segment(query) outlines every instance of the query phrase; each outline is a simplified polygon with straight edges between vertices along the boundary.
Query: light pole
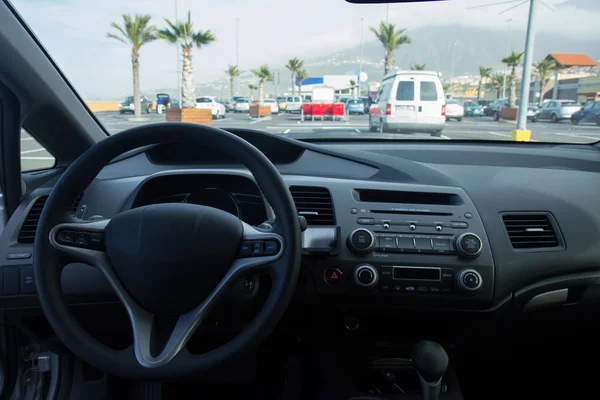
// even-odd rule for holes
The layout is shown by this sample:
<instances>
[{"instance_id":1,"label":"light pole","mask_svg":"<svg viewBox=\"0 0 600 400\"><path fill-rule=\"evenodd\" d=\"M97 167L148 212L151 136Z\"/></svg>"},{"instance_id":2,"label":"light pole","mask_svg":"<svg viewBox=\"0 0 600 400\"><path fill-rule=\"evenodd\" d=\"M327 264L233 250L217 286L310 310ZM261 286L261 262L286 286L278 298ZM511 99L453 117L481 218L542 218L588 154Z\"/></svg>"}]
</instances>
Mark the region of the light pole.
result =
<instances>
[{"instance_id":1,"label":"light pole","mask_svg":"<svg viewBox=\"0 0 600 400\"><path fill-rule=\"evenodd\" d=\"M458 42L453 42L452 45L452 52L451 75L451 96L453 96L454 82L454 77L455 57L455 46L457 43Z\"/></svg>"},{"instance_id":2,"label":"light pole","mask_svg":"<svg viewBox=\"0 0 600 400\"><path fill-rule=\"evenodd\" d=\"M358 84L358 97L362 96L361 95L362 79L361 81L362 67L362 61L363 41L363 34L364 16L361 16L360 41L360 50L359 63Z\"/></svg>"},{"instance_id":3,"label":"light pole","mask_svg":"<svg viewBox=\"0 0 600 400\"><path fill-rule=\"evenodd\" d=\"M386 4L386 24L388 24L389 18L389 4Z\"/></svg>"},{"instance_id":4,"label":"light pole","mask_svg":"<svg viewBox=\"0 0 600 400\"><path fill-rule=\"evenodd\" d=\"M179 102L180 108L181 106L181 87L180 78L181 80L180 71L180 62L179 53L180 47L175 45L176 49L177 69L177 97ZM175 18L175 24L177 24L178 17L178 13L177 0L174 0Z\"/></svg>"},{"instance_id":5,"label":"light pole","mask_svg":"<svg viewBox=\"0 0 600 400\"><path fill-rule=\"evenodd\" d=\"M506 55L504 56L508 57L509 56L510 48L510 43L509 24L511 20L512 22L512 18L510 18L506 20L507 26L507 44ZM508 70L508 67L505 71L503 78L502 99L506 98L506 82Z\"/></svg>"},{"instance_id":6,"label":"light pole","mask_svg":"<svg viewBox=\"0 0 600 400\"><path fill-rule=\"evenodd\" d=\"M239 71L239 24L240 18L236 16L236 65ZM238 90L239 86L238 81L239 83L239 76L236 76L235 81L235 93L238 94Z\"/></svg>"},{"instance_id":7,"label":"light pole","mask_svg":"<svg viewBox=\"0 0 600 400\"><path fill-rule=\"evenodd\" d=\"M524 60L522 81L521 84L520 101L518 113L517 130L526 130L527 114L529 99L530 84L535 35L535 12L537 0L530 0L530 7L526 40Z\"/></svg>"}]
</instances>

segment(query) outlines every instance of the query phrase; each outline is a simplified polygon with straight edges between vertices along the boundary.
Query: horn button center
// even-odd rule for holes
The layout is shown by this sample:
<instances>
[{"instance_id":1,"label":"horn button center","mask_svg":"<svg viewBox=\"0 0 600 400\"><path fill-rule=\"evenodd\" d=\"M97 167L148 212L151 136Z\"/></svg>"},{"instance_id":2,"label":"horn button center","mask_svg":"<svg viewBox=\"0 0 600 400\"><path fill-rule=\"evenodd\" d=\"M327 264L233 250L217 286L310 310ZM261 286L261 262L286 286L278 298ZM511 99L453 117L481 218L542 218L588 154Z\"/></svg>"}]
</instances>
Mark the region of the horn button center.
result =
<instances>
[{"instance_id":1,"label":"horn button center","mask_svg":"<svg viewBox=\"0 0 600 400\"><path fill-rule=\"evenodd\" d=\"M230 267L236 255L243 233L242 223L238 218L226 212L211 207L189 204L158 204L138 208L121 213L111 220L105 230L105 241L107 255L118 277L128 292L141 307L150 312L157 313L185 313L200 304L218 284Z\"/></svg>"}]
</instances>

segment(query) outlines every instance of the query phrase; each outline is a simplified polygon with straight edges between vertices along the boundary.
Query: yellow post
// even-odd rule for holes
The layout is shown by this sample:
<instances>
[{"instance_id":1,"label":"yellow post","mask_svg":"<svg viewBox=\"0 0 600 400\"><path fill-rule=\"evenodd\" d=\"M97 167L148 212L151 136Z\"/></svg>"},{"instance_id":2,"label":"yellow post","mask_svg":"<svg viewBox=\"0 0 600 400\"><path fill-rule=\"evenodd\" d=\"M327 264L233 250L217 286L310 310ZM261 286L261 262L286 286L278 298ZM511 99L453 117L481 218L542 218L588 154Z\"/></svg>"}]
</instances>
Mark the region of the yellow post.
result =
<instances>
[{"instance_id":1,"label":"yellow post","mask_svg":"<svg viewBox=\"0 0 600 400\"><path fill-rule=\"evenodd\" d=\"M520 130L516 129L512 131L512 140L515 141L520 141L529 142L531 139L531 131L529 130Z\"/></svg>"}]
</instances>

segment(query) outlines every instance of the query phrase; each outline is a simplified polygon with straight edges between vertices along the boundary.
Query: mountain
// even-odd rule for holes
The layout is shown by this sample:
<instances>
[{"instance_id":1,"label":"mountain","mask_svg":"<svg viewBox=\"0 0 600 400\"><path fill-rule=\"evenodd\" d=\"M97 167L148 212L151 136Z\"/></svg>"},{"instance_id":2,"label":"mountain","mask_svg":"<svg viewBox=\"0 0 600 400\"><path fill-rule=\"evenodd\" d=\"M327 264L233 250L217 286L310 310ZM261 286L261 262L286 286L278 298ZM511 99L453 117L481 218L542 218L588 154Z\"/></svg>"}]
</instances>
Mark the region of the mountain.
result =
<instances>
[{"instance_id":1,"label":"mountain","mask_svg":"<svg viewBox=\"0 0 600 400\"><path fill-rule=\"evenodd\" d=\"M506 70L500 60L510 51L524 51L525 31L501 31L455 25L449 26L433 26L410 30L406 32L412 40L412 44L402 45L395 53L396 67L408 70L414 63L425 64L427 69L441 72L443 78L447 79L453 76L478 75L478 66L488 66L500 71ZM534 61L542 59L549 53L584 53L596 60L600 59L600 48L596 37L585 37L574 39L558 32L538 33L535 38ZM310 76L339 75L358 70L359 66L360 45L355 45L329 55L315 58L299 53L298 58L305 60L305 67ZM383 48L379 42L371 40L373 34L365 29L365 36L367 40L363 45L363 69L368 75L368 82L378 82L383 77ZM270 65L276 76L275 83L267 83L265 87L266 92L271 94L287 92L291 85L291 77L287 68ZM197 85L197 94L215 95L225 97L229 97L229 81L224 74L222 78ZM239 79L241 94L249 94L247 87L250 83L256 84L256 80L250 72L245 72ZM589 0L573 0L572 3L583 3Z\"/></svg>"}]
</instances>

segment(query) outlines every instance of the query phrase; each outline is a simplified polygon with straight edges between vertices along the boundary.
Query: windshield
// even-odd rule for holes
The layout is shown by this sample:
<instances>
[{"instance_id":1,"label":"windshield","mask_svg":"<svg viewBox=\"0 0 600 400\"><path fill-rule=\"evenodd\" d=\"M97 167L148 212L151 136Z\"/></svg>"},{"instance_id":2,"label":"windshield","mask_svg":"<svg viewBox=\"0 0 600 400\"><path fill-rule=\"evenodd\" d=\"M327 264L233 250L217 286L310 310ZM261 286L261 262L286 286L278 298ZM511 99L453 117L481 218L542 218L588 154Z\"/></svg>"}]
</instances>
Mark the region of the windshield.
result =
<instances>
[{"instance_id":1,"label":"windshield","mask_svg":"<svg viewBox=\"0 0 600 400\"><path fill-rule=\"evenodd\" d=\"M146 123L172 121L188 107L205 114L211 125L221 128L252 128L297 139L477 140L513 140L514 129L531 131L528 141L590 143L600 140L600 122L574 109L600 99L600 78L597 22L600 18L600 0L545 0L536 10L531 65L524 65L529 1L464 0L379 4L351 4L344 0L307 0L300 14L294 13L299 4L290 0L235 0L220 2L146 0L142 1L10 0L108 134ZM484 106L479 110L464 109L464 117L456 121L456 107L447 115L445 105ZM528 108L540 106L539 113L518 113L510 108L517 107L526 92ZM561 99L564 110L552 114L543 102ZM271 113L264 117L257 105L274 103ZM529 70L530 86L523 89L524 70ZM197 103L215 103L211 108ZM301 29L289 29L299 23Z\"/></svg>"}]
</instances>

